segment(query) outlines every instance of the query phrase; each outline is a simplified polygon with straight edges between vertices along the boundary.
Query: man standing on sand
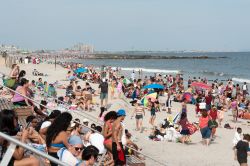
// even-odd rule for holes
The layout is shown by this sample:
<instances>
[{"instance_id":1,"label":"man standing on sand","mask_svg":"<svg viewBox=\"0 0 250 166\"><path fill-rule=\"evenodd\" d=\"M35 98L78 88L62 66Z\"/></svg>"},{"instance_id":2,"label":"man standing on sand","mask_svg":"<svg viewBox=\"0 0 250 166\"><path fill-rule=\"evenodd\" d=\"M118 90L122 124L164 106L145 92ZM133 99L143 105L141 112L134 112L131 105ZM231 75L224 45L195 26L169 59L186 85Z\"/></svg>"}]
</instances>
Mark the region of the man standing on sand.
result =
<instances>
[{"instance_id":1,"label":"man standing on sand","mask_svg":"<svg viewBox=\"0 0 250 166\"><path fill-rule=\"evenodd\" d=\"M100 97L101 103L101 107L105 107L106 108L107 107L108 99L108 84L106 79L104 77L103 79L99 86L100 90ZM103 100L105 100L105 104L103 106Z\"/></svg>"},{"instance_id":2,"label":"man standing on sand","mask_svg":"<svg viewBox=\"0 0 250 166\"><path fill-rule=\"evenodd\" d=\"M117 119L113 122L112 131L112 147L113 161L114 159L115 166L122 166L126 164L126 159L125 154L122 143L122 136L124 129L123 125L122 124L123 120L125 119L126 113L124 109L121 109L117 111Z\"/></svg>"}]
</instances>

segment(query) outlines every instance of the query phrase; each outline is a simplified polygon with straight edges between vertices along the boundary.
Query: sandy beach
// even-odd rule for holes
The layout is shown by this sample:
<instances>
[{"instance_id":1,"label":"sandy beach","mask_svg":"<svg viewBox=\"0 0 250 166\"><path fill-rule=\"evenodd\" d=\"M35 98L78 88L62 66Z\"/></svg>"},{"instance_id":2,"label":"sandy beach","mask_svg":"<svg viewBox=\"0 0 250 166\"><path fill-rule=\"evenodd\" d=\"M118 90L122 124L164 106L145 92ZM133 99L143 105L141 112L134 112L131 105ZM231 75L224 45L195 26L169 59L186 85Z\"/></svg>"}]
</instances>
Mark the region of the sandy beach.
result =
<instances>
[{"instance_id":1,"label":"sandy beach","mask_svg":"<svg viewBox=\"0 0 250 166\"><path fill-rule=\"evenodd\" d=\"M153 141L148 139L149 133L151 127L148 122L149 121L150 113L146 111L146 115L143 121L143 126L146 128L143 133L135 131L135 119L131 119L133 108L131 105L120 99L109 100L109 110L114 110L120 108L125 108L127 112L127 116L125 120L125 126L132 134L135 139L136 137L136 143L142 148L142 152L162 162L169 166L237 166L238 162L234 160L234 157L232 147L233 146L232 141L235 131L234 129L217 128L216 139L207 148L201 144L201 135L199 131L191 136L192 143L185 145L178 143L162 141ZM54 65L44 64L27 64L29 65L20 64L21 70L25 70L27 74L26 79L37 81L40 76L33 76L31 72L35 69L49 75L40 77L45 81L51 83L58 81L62 84L68 85L69 81L64 81L67 70L58 65L57 64L56 70ZM241 127L244 133L250 133L250 124L245 120L239 119L238 123L233 123L231 112L225 112L223 124L228 123L234 128ZM196 122L199 120L195 115L195 106L188 104L187 110L187 116L190 122ZM156 114L156 124L158 124L169 115L165 110ZM173 102L172 115L173 116L179 112L181 108L181 103ZM5 67L3 58L0 59L0 70L2 73L9 74L10 69ZM98 117L100 108L95 105L95 111L90 112L91 115ZM158 164L146 158L146 165L153 166ZM65 94L65 89L57 89L58 96ZM97 90L99 86L96 84L91 84L92 87ZM99 104L99 96L95 96L95 101ZM83 81L79 81L79 85L83 85ZM79 118L78 115L73 113L74 116ZM249 163L250 159L248 159Z\"/></svg>"}]
</instances>

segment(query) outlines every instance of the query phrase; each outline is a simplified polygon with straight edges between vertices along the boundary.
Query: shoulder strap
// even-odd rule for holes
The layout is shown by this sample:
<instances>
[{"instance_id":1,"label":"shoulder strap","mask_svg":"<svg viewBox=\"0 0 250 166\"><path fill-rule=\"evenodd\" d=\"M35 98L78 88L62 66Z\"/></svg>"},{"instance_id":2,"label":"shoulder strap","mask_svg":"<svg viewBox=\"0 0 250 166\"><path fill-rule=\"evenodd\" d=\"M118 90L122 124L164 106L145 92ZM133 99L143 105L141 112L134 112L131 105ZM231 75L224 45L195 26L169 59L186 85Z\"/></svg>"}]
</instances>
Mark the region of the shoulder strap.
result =
<instances>
[{"instance_id":1,"label":"shoulder strap","mask_svg":"<svg viewBox=\"0 0 250 166\"><path fill-rule=\"evenodd\" d=\"M67 148L62 148L61 155L60 153L60 158L59 158L61 161L63 154L63 153L66 149Z\"/></svg>"}]
</instances>

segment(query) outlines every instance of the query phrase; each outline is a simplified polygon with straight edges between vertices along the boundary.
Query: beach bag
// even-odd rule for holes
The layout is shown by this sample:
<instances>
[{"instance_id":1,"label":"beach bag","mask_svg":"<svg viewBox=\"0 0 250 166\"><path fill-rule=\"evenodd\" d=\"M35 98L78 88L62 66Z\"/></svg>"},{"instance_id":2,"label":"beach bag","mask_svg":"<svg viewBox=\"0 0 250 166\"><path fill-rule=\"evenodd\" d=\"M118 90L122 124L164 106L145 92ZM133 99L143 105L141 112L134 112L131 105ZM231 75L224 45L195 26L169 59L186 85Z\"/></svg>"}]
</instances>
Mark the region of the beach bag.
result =
<instances>
[{"instance_id":1,"label":"beach bag","mask_svg":"<svg viewBox=\"0 0 250 166\"><path fill-rule=\"evenodd\" d=\"M10 88L14 87L15 83L16 83L16 79L9 78L4 80L3 81L5 86L9 87Z\"/></svg>"},{"instance_id":2,"label":"beach bag","mask_svg":"<svg viewBox=\"0 0 250 166\"><path fill-rule=\"evenodd\" d=\"M218 123L214 120L209 120L208 123L208 127L211 128L217 128L218 127Z\"/></svg>"},{"instance_id":3,"label":"beach bag","mask_svg":"<svg viewBox=\"0 0 250 166\"><path fill-rule=\"evenodd\" d=\"M198 129L194 124L189 123L188 122L187 127L190 133L190 135L194 134Z\"/></svg>"}]
</instances>

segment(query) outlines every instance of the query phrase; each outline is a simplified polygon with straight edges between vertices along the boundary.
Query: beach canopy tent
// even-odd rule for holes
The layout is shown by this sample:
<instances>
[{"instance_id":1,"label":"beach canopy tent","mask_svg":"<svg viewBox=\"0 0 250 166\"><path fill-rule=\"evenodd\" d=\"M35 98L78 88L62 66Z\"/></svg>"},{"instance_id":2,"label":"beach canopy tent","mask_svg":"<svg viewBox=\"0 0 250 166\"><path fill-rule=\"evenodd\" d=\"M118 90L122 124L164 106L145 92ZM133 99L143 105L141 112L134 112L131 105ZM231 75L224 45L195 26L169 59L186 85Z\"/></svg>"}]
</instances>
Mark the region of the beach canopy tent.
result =
<instances>
[{"instance_id":1,"label":"beach canopy tent","mask_svg":"<svg viewBox=\"0 0 250 166\"><path fill-rule=\"evenodd\" d=\"M194 82L190 84L192 85L190 86L203 89L211 89L211 86L207 84L200 82Z\"/></svg>"},{"instance_id":2,"label":"beach canopy tent","mask_svg":"<svg viewBox=\"0 0 250 166\"><path fill-rule=\"evenodd\" d=\"M164 86L159 84L150 84L143 87L145 89L164 89Z\"/></svg>"},{"instance_id":3,"label":"beach canopy tent","mask_svg":"<svg viewBox=\"0 0 250 166\"><path fill-rule=\"evenodd\" d=\"M78 74L79 73L85 73L89 71L85 68L77 68L74 72Z\"/></svg>"}]
</instances>

